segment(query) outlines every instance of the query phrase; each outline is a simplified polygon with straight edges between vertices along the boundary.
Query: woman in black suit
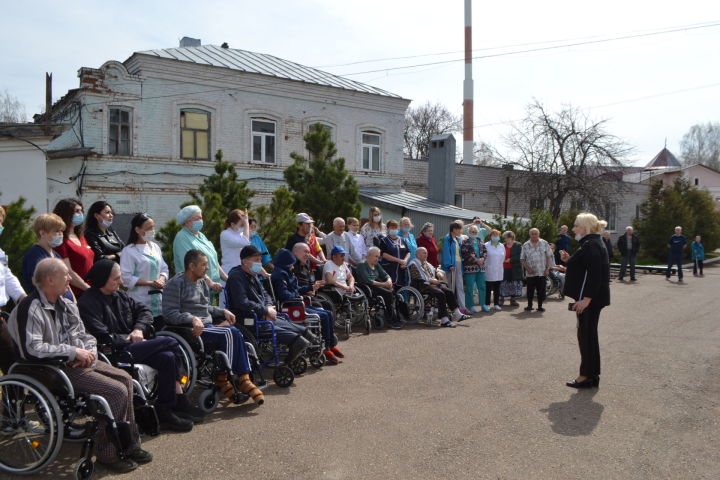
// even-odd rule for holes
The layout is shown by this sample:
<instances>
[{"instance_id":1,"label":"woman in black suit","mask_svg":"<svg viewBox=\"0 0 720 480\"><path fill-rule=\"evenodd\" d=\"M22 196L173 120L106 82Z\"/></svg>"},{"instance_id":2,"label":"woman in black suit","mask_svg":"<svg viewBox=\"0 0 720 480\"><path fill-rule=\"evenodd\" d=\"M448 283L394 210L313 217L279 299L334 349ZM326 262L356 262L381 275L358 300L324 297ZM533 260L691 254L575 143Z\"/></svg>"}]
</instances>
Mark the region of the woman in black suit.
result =
<instances>
[{"instance_id":1,"label":"woman in black suit","mask_svg":"<svg viewBox=\"0 0 720 480\"><path fill-rule=\"evenodd\" d=\"M609 267L608 254L600 234L608 223L598 220L596 216L589 213L582 213L577 216L572 230L580 244L579 248L571 257L567 251L560 251L561 259L567 264L566 279L563 294L577 300L569 307L577 314L577 331L581 360L579 376L574 380L566 383L567 386L575 388L589 388L599 386L600 366L600 356L598 336L598 323L601 310L610 304L609 275Z\"/></svg>"},{"instance_id":2,"label":"woman in black suit","mask_svg":"<svg viewBox=\"0 0 720 480\"><path fill-rule=\"evenodd\" d=\"M91 205L86 219L85 230L85 237L89 246L94 251L94 262L104 258L112 260L119 263L119 255L125 245L111 226L113 222L114 214L112 207L106 201L97 201Z\"/></svg>"}]
</instances>

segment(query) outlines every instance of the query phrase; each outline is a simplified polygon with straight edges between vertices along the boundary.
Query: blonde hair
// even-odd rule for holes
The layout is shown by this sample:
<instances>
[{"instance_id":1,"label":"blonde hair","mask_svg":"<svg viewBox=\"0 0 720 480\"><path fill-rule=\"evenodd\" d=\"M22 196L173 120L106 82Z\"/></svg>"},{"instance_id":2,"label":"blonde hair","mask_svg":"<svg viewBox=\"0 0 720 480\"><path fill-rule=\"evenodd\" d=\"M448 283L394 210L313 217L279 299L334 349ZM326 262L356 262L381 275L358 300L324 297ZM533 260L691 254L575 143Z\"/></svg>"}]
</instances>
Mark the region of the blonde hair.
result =
<instances>
[{"instance_id":1,"label":"blonde hair","mask_svg":"<svg viewBox=\"0 0 720 480\"><path fill-rule=\"evenodd\" d=\"M478 227L474 224L471 224L468 228L468 233L478 233L479 231Z\"/></svg>"},{"instance_id":2,"label":"blonde hair","mask_svg":"<svg viewBox=\"0 0 720 480\"><path fill-rule=\"evenodd\" d=\"M6 217L6 212L5 208L1 205L0 206L0 219L4 221Z\"/></svg>"},{"instance_id":3,"label":"blonde hair","mask_svg":"<svg viewBox=\"0 0 720 480\"><path fill-rule=\"evenodd\" d=\"M607 222L603 220L599 220L595 215L590 213L585 212L577 215L575 222L576 225L585 228L587 234L600 234L607 225Z\"/></svg>"},{"instance_id":4,"label":"blonde hair","mask_svg":"<svg viewBox=\"0 0 720 480\"><path fill-rule=\"evenodd\" d=\"M349 217L345 220L348 225L355 224L360 224L359 220L355 217Z\"/></svg>"},{"instance_id":5,"label":"blonde hair","mask_svg":"<svg viewBox=\"0 0 720 480\"><path fill-rule=\"evenodd\" d=\"M41 214L33 221L33 230L39 238L41 230L48 233L59 231L64 232L66 228L65 222L57 215L53 213Z\"/></svg>"}]
</instances>

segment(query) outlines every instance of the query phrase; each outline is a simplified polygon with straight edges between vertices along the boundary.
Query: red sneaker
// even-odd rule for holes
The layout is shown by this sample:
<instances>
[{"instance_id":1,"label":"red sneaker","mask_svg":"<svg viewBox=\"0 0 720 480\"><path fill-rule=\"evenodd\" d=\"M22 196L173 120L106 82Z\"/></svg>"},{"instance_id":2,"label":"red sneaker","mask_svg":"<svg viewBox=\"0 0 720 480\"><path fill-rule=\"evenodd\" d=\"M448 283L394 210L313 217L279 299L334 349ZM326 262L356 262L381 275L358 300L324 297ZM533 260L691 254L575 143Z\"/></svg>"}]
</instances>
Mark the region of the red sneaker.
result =
<instances>
[{"instance_id":1,"label":"red sneaker","mask_svg":"<svg viewBox=\"0 0 720 480\"><path fill-rule=\"evenodd\" d=\"M335 347L331 347L330 350L334 355L340 358L345 358L345 355L341 352L339 348Z\"/></svg>"},{"instance_id":2,"label":"red sneaker","mask_svg":"<svg viewBox=\"0 0 720 480\"><path fill-rule=\"evenodd\" d=\"M340 360L334 355L332 351L328 350L327 349L324 353L327 363L336 365L340 363Z\"/></svg>"}]
</instances>

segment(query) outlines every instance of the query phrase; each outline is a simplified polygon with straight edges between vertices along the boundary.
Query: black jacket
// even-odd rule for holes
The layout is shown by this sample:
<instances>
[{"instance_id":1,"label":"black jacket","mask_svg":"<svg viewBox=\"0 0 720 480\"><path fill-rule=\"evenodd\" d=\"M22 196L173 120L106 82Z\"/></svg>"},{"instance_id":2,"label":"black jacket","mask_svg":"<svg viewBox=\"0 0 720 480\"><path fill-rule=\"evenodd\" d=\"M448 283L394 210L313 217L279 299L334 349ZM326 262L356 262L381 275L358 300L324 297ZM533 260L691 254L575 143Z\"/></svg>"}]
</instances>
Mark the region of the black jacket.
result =
<instances>
[{"instance_id":1,"label":"black jacket","mask_svg":"<svg viewBox=\"0 0 720 480\"><path fill-rule=\"evenodd\" d=\"M600 309L610 304L609 271L609 263L606 248L599 234L588 234L580 240L580 247L568 260L566 264L566 276L563 294L577 300L581 300L581 291L583 296L592 298L589 308Z\"/></svg>"},{"instance_id":2,"label":"black jacket","mask_svg":"<svg viewBox=\"0 0 720 480\"><path fill-rule=\"evenodd\" d=\"M109 255L116 255L121 252L125 245L114 230L110 227L107 227L104 233L99 228L92 228L88 229L83 233L89 246L93 251L95 255L94 261L97 261Z\"/></svg>"},{"instance_id":3,"label":"black jacket","mask_svg":"<svg viewBox=\"0 0 720 480\"><path fill-rule=\"evenodd\" d=\"M267 307L273 305L273 301L258 279L256 275L246 273L241 266L235 266L229 273L226 285L227 297L228 301L226 306L237 318L240 323L243 318L251 318L253 313L257 315L258 319L262 319L267 313Z\"/></svg>"},{"instance_id":4,"label":"black jacket","mask_svg":"<svg viewBox=\"0 0 720 480\"><path fill-rule=\"evenodd\" d=\"M625 256L628 254L627 249L627 233L626 233L619 237L617 243L617 247L621 254L621 255ZM636 256L639 251L640 247L640 242L637 235L632 235L632 247L631 254Z\"/></svg>"},{"instance_id":5,"label":"black jacket","mask_svg":"<svg viewBox=\"0 0 720 480\"><path fill-rule=\"evenodd\" d=\"M110 342L117 347L125 347L131 343L126 337L133 329L140 329L147 336L147 327L153 323L153 317L149 308L145 305L134 300L123 291L119 291L109 295L103 294L99 289L92 287L85 292L78 300L78 306L81 318L87 331L98 339L100 343Z\"/></svg>"},{"instance_id":6,"label":"black jacket","mask_svg":"<svg viewBox=\"0 0 720 480\"><path fill-rule=\"evenodd\" d=\"M613 250L611 239L606 239L603 237L602 239L606 249L607 255L610 262L612 260Z\"/></svg>"}]
</instances>

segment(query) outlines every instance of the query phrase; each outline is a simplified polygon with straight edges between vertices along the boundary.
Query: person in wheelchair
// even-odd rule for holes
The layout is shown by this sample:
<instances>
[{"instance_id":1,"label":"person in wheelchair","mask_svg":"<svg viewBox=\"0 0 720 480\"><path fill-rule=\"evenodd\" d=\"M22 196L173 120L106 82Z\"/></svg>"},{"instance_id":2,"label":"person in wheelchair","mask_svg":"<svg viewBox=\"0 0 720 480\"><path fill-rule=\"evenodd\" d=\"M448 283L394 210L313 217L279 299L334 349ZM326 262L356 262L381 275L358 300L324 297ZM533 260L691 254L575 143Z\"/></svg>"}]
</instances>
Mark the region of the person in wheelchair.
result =
<instances>
[{"instance_id":1,"label":"person in wheelchair","mask_svg":"<svg viewBox=\"0 0 720 480\"><path fill-rule=\"evenodd\" d=\"M310 345L318 342L318 338L304 327L293 323L282 316L278 317L277 312L273 304L273 300L262 285L257 276L262 267L260 251L254 245L248 245L240 252L241 264L233 268L229 274L226 286L227 294L227 306L237 318L244 318L256 316L257 319L271 321L274 325L277 341L288 347L288 354L285 360L286 364L290 365L305 352ZM263 334L272 332L270 325L262 324L260 328ZM247 333L254 334L241 326Z\"/></svg>"},{"instance_id":2,"label":"person in wheelchair","mask_svg":"<svg viewBox=\"0 0 720 480\"><path fill-rule=\"evenodd\" d=\"M62 371L66 374L77 393L102 395L109 404L116 421L129 423L131 443L126 450L127 456L123 460L119 457L117 447L108 437L106 428L99 428L96 438L97 461L116 472L123 473L136 469L138 464L152 462L153 455L141 448L139 433L134 417L132 380L128 373L97 360L96 338L86 332L77 307L74 303L63 297L71 278L67 267L61 259L47 258L37 263L33 276L33 282L37 289L28 296L13 310L8 323L10 334L23 360L40 362L55 360L63 361Z\"/></svg>"},{"instance_id":3,"label":"person in wheelchair","mask_svg":"<svg viewBox=\"0 0 720 480\"><path fill-rule=\"evenodd\" d=\"M209 287L204 280L208 269L208 257L200 250L192 249L186 252L184 259L184 271L177 274L170 280L164 290L162 304L163 317L167 325L191 327L193 336L202 338L203 342L213 343L229 357L234 378L230 379L224 371L215 379L221 391L226 397L233 398L236 386L240 392L249 396L258 405L264 404L264 394L250 379L251 366L245 343L245 338L239 329L235 327L236 317L231 311L211 305Z\"/></svg>"},{"instance_id":4,"label":"person in wheelchair","mask_svg":"<svg viewBox=\"0 0 720 480\"><path fill-rule=\"evenodd\" d=\"M275 257L274 264L277 268L272 272L271 279L277 301L282 302L294 299L300 298L304 295L314 295L315 286L300 286L294 272L294 265L299 261L305 264L309 261L310 253L309 247L305 242L295 244L291 253L286 249L281 249ZM334 320L331 312L320 308L316 308L305 306L306 313L315 314L320 316L321 330L325 345L324 353L327 361L333 364L341 363L339 358L345 358L344 354L337 346L338 340L334 333Z\"/></svg>"},{"instance_id":5,"label":"person in wheelchair","mask_svg":"<svg viewBox=\"0 0 720 480\"><path fill-rule=\"evenodd\" d=\"M86 276L91 286L78 301L80 315L87 331L102 343L111 345L116 352L130 352L133 363L148 365L157 371L158 385L158 395L154 406L162 429L184 432L192 430L193 422L201 422L202 416L200 410L192 407L183 392L178 368L182 354L178 341L171 337L158 337L151 339L146 339L153 321L153 316L148 306L136 301L120 288L122 284L122 272L118 263L108 259L101 259L95 263Z\"/></svg>"},{"instance_id":6,"label":"person in wheelchair","mask_svg":"<svg viewBox=\"0 0 720 480\"><path fill-rule=\"evenodd\" d=\"M356 268L357 282L368 287L373 295L382 297L385 305L385 320L387 324L396 329L402 328L403 324L397 316L395 297L391 278L379 263L381 251L379 247L373 246L369 248L365 261L359 264Z\"/></svg>"},{"instance_id":7,"label":"person in wheelchair","mask_svg":"<svg viewBox=\"0 0 720 480\"><path fill-rule=\"evenodd\" d=\"M409 269L411 280L411 285L417 289L423 294L435 298L437 302L438 314L441 326L448 327L455 327L457 326L453 321L458 322L470 317L460 311L456 298L455 293L447 287L445 280L440 271L434 268L427 260L428 252L424 247L419 247L416 251L416 258L411 261L409 265ZM452 320L450 319L450 311L452 316Z\"/></svg>"}]
</instances>

